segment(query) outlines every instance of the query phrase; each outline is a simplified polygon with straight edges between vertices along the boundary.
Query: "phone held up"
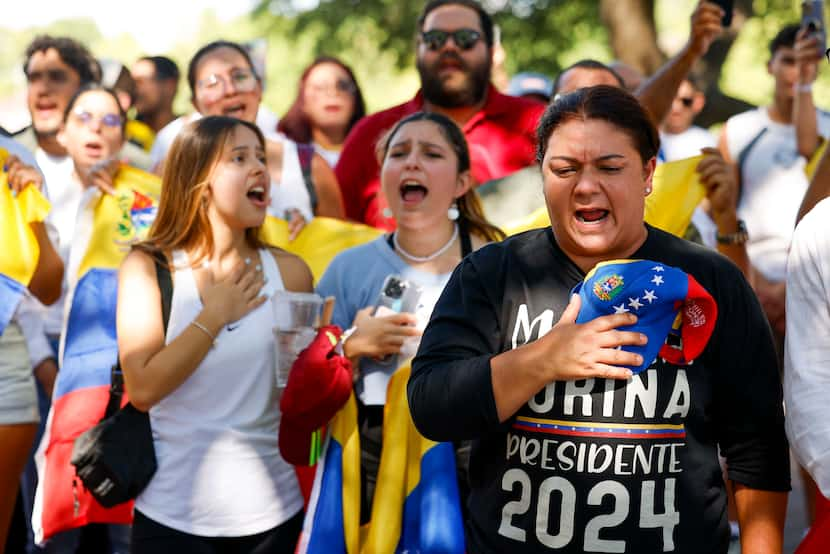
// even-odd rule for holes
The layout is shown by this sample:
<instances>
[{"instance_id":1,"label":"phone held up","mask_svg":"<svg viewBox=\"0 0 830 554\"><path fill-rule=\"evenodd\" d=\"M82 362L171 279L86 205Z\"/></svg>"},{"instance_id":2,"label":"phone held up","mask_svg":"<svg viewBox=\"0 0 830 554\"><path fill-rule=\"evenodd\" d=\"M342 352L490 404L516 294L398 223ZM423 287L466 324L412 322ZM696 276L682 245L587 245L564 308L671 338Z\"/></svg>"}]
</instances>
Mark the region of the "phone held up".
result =
<instances>
[{"instance_id":1,"label":"phone held up","mask_svg":"<svg viewBox=\"0 0 830 554\"><path fill-rule=\"evenodd\" d=\"M723 28L728 28L731 24L733 16L734 0L709 0L720 7L724 12L721 22Z\"/></svg>"},{"instance_id":2,"label":"phone held up","mask_svg":"<svg viewBox=\"0 0 830 554\"><path fill-rule=\"evenodd\" d=\"M378 316L384 316L399 313L414 313L418 305L422 290L419 286L397 275L391 275L386 278L380 291L373 315ZM398 355L390 355L378 361L384 364L393 365L397 363Z\"/></svg>"},{"instance_id":3,"label":"phone held up","mask_svg":"<svg viewBox=\"0 0 830 554\"><path fill-rule=\"evenodd\" d=\"M801 4L801 27L807 30L809 35L817 37L822 51L826 50L826 33L824 21L824 4L823 0L803 0Z\"/></svg>"}]
</instances>

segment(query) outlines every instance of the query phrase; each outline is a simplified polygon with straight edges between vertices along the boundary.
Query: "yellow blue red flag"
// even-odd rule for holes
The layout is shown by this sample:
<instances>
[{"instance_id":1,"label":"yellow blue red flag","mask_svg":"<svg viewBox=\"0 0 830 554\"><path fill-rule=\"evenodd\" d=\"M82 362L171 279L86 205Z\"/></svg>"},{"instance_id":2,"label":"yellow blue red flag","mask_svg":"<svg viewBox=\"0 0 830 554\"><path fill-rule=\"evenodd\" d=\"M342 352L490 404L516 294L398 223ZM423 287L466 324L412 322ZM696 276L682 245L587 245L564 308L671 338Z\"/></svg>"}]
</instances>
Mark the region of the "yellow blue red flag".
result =
<instances>
[{"instance_id":1,"label":"yellow blue red flag","mask_svg":"<svg viewBox=\"0 0 830 554\"><path fill-rule=\"evenodd\" d=\"M436 443L425 438L416 429L410 415L406 393L411 368L407 365L398 370L390 380L384 412L383 445L370 522L360 527L360 454L356 402L353 393L345 407L332 420L326 445L317 473L298 552L308 554L359 554L421 552L463 553L465 549L464 532L457 479L454 446L450 443Z\"/></svg>"},{"instance_id":2,"label":"yellow blue red flag","mask_svg":"<svg viewBox=\"0 0 830 554\"><path fill-rule=\"evenodd\" d=\"M71 258L75 258L75 248L80 254L80 262L67 297L68 315L64 327L60 370L55 386L50 414L37 458L39 478L33 525L38 542L61 531L94 522L129 523L132 519L132 502L107 509L98 504L77 479L70 458L75 438L98 422L103 414L109 397L110 371L117 359L116 327L117 271L131 244L145 237L155 216L160 190L160 181L157 176L123 165L114 178L115 194L88 194L89 203L82 204Z\"/></svg>"}]
</instances>

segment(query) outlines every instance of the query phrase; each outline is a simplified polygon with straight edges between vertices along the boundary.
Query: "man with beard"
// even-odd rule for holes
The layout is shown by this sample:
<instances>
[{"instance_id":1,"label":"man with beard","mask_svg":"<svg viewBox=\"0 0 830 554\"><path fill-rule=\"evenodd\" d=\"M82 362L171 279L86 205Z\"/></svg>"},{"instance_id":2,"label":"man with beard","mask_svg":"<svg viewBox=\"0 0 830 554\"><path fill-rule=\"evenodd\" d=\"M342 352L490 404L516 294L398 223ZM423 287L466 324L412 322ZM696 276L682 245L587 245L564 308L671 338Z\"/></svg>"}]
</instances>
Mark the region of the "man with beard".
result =
<instances>
[{"instance_id":1,"label":"man with beard","mask_svg":"<svg viewBox=\"0 0 830 554\"><path fill-rule=\"evenodd\" d=\"M500 93L490 83L493 46L493 24L489 15L478 3L471 0L433 0L426 5L418 21L416 64L421 80L421 89L411 101L364 118L353 128L346 141L336 171L348 217L384 229L394 229L395 221L384 212L385 201L379 194L378 162L373 148L381 135L404 116L419 111L434 111L448 116L461 127L469 144L473 175L477 184L503 176L533 164L534 130L545 105L532 100L507 96Z\"/></svg>"}]
</instances>

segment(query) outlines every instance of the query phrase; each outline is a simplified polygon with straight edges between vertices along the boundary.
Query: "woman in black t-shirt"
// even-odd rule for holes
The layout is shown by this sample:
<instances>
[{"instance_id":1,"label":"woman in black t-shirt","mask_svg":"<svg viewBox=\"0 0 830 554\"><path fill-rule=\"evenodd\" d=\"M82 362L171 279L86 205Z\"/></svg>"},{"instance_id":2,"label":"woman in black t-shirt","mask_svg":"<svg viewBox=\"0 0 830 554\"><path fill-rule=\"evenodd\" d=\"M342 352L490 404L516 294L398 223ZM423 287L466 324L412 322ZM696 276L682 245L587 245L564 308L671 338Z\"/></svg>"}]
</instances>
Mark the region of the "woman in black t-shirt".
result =
<instances>
[{"instance_id":1,"label":"woman in black t-shirt","mask_svg":"<svg viewBox=\"0 0 830 554\"><path fill-rule=\"evenodd\" d=\"M471 488L467 534L469 552L727 552L728 542L725 489L716 455L721 448L729 464L729 479L734 483L744 552L780 552L789 475L779 379L772 342L762 311L740 271L727 260L643 223L645 197L650 193L660 139L646 112L628 92L600 85L563 96L549 106L538 127L537 159L541 165L551 228L530 231L473 253L454 272L425 330L408 389L412 418L423 435L434 440L474 439L470 465ZM619 347L646 344L646 335L625 328L637 322L631 313L602 316L584 324L575 324L580 302L569 293L598 262L627 258L652 260L682 269L699 281L718 303L718 317L712 337L699 359L684 365L657 359L636 376L624 366L636 367L648 361ZM678 433L673 439L652 434L667 427Z\"/></svg>"}]
</instances>

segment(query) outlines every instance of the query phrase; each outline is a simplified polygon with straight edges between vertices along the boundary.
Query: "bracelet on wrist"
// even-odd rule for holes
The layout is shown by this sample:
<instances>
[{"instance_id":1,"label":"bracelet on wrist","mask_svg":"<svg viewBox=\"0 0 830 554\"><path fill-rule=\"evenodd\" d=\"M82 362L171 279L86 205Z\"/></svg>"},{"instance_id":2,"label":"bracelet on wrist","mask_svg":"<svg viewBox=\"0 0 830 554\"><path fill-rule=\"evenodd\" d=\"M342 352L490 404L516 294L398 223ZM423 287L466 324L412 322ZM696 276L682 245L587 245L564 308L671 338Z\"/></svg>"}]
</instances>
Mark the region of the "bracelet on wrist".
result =
<instances>
[{"instance_id":1,"label":"bracelet on wrist","mask_svg":"<svg viewBox=\"0 0 830 554\"><path fill-rule=\"evenodd\" d=\"M746 243L749 237L747 229L744 221L738 218L736 226L736 231L732 233L723 234L717 231L716 238L718 244L729 245L740 245Z\"/></svg>"},{"instance_id":2,"label":"bracelet on wrist","mask_svg":"<svg viewBox=\"0 0 830 554\"><path fill-rule=\"evenodd\" d=\"M192 320L190 324L201 331L210 338L211 342L211 347L214 347L216 344L216 336L205 326L196 320Z\"/></svg>"},{"instance_id":3,"label":"bracelet on wrist","mask_svg":"<svg viewBox=\"0 0 830 554\"><path fill-rule=\"evenodd\" d=\"M803 93L812 92L813 88L813 83L795 83L794 88L795 93Z\"/></svg>"}]
</instances>

